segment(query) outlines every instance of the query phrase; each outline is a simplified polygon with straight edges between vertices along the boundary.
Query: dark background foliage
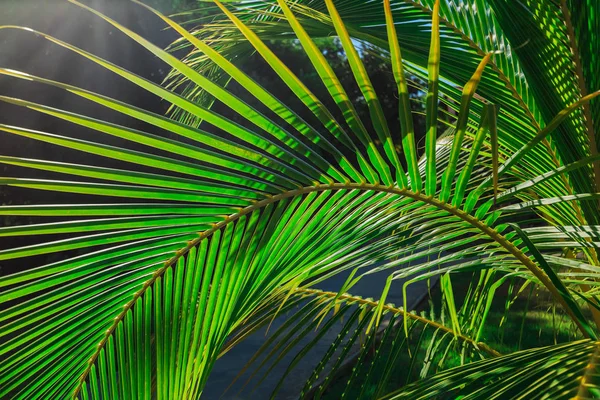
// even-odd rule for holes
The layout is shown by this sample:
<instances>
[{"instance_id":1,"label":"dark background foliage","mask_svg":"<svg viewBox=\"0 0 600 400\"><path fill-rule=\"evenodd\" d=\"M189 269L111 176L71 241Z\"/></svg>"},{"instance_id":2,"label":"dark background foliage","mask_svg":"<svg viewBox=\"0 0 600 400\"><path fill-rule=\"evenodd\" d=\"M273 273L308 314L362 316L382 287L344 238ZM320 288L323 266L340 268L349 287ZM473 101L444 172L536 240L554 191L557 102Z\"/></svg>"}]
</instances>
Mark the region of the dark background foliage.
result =
<instances>
[{"instance_id":1,"label":"dark background foliage","mask_svg":"<svg viewBox=\"0 0 600 400\"><path fill-rule=\"evenodd\" d=\"M159 84L169 71L160 61L92 14L64 0L7 0L0 2L0 25L12 25L25 26L56 37L133 71ZM168 105L147 92L82 57L30 32L13 29L0 29L0 67L17 70L98 92L158 113L165 113ZM143 123L81 99L60 89L0 75L1 95L25 99L140 129L159 132ZM94 132L47 115L0 101L0 120L3 124L24 126L28 128L86 140L94 140L113 145L120 145L119 139L107 137L98 138ZM165 47L177 36L172 32L162 30L163 26L137 5L128 1L114 0L94 0L86 3L154 41L158 45ZM0 132L1 153L36 159L45 158L56 161L86 164L95 164L96 156L79 153L56 146ZM0 204L67 203L74 201L73 195L54 192L37 192L3 185L0 189ZM57 176L51 173L0 164L0 176L16 176L51 179ZM0 240L0 249L21 246L38 241L35 237L11 238ZM0 262L0 273L4 274L20 269L24 260ZM33 218L0 218L0 226L36 222ZM55 261L55 256L42 256L38 259L28 258L32 265ZM106 164L123 168L128 167L111 160ZM115 202L113 197L105 202Z\"/></svg>"}]
</instances>

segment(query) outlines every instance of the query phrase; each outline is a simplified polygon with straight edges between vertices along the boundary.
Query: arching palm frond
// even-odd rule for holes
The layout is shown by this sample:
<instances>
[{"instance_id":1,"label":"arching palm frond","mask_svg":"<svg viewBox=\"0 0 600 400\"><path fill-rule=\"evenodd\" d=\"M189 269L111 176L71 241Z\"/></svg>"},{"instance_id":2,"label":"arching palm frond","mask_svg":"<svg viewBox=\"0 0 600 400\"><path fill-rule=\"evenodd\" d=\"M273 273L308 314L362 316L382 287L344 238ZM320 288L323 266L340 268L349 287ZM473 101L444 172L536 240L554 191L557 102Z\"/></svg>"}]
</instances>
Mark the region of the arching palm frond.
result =
<instances>
[{"instance_id":1,"label":"arching palm frond","mask_svg":"<svg viewBox=\"0 0 600 400\"><path fill-rule=\"evenodd\" d=\"M29 398L200 398L218 356L280 311L299 304L298 295L311 305L289 322L303 321L296 329L329 328L345 314L359 326L346 343L332 346L347 353L361 333L398 353L409 348L402 340L414 332L435 331L428 354L457 342L468 345L475 355L498 355L478 340L489 304L480 285L471 305L458 310L452 294L451 273L476 270L493 282L508 273L539 284L549 291L585 337L596 339L596 333L574 295L581 284L576 279L567 286L539 249L551 249L563 242L563 231L575 237L573 247L593 245L594 222L586 222L596 195L576 177L588 174L595 159L589 146L567 157L568 148L555 148L550 135L600 92L574 98L554 117L541 120L527 91L514 89L521 80L517 59L498 54L510 65L506 76L483 43L478 51L470 41L485 41L483 35L456 32L440 4L369 4L360 21L370 22L372 29L357 22L340 3L326 0L324 6L286 2L228 5L214 1L222 16L206 39L201 31L192 34L169 18L156 14L225 75L216 80L190 58L182 61L110 18L73 0L171 66L194 89L184 94L156 84L88 52L40 32L36 34L103 67L192 116L179 122L97 93L16 70L0 69L3 75L51 86L159 128L165 135L146 132L26 100L1 96L0 100L28 108L95 131L94 142L0 123L5 135L16 135L104 158L107 164L90 165L2 156L1 163L52 172L49 179L1 178L4 185L71 194L75 203L2 206L1 215L50 218L44 222L0 228L1 236L40 235L35 244L0 250L0 260L23 260L23 270L2 277L0 397ZM408 284L440 275L449 318L441 323L384 303L394 281L408 278ZM400 134L394 135L361 57L360 41L380 46L391 63L400 103ZM330 109L264 42L279 35L297 38L337 109ZM289 90L291 99L278 99L227 57L234 47L214 45L228 36L259 55ZM362 118L313 40L333 31L340 40L369 116ZM405 69L429 81L428 132L423 157L417 149ZM346 293L354 282L378 271L389 275L379 300L370 302ZM437 135L438 89L455 102L458 115L447 134ZM377 378L376 367L389 375L395 359L378 354L349 380L363 383ZM530 206L556 225L551 228L510 227ZM318 292L315 285L347 270L354 279L336 293ZM589 341L543 350L568 360L573 350L589 355L593 344ZM59 261L30 267L28 257L65 253ZM205 93L228 108L225 113L196 100L194 93ZM459 383L472 378L468 367L447 372ZM233 79L248 91L242 97L223 85ZM486 366L513 362L519 355L481 361ZM528 353L526 359L548 355L541 350ZM570 147L586 132L576 129ZM333 355L329 351L322 360L323 367ZM304 395L316 380L310 376ZM549 237L534 229L549 229Z\"/></svg>"},{"instance_id":2,"label":"arching palm frond","mask_svg":"<svg viewBox=\"0 0 600 400\"><path fill-rule=\"evenodd\" d=\"M275 399L286 378L294 374L299 363L324 338L334 338L302 389L301 398L321 395L346 374L348 380L343 382L345 396L353 398L378 398L385 393L390 379L396 379L399 372L404 381L411 381L421 366L415 360L411 364L412 371L402 364L410 358L424 360L420 375L425 375L445 365L451 348L459 349L473 359L500 356L497 351L436 321L424 313L406 312L403 308L347 293L339 293L297 288L289 299L291 315L265 342L237 377L248 371L252 371L248 380L255 378L259 382L284 361L286 354L295 353L294 357L280 379L272 394ZM285 292L270 299L235 333L230 341L232 346L250 334L268 325L280 310L280 305ZM406 332L402 326L407 323ZM375 325L381 329L372 329Z\"/></svg>"},{"instance_id":3,"label":"arching palm frond","mask_svg":"<svg viewBox=\"0 0 600 400\"><path fill-rule=\"evenodd\" d=\"M503 142L499 149L501 156L508 157L525 144L561 110L581 97L598 90L591 72L597 64L587 57L595 51L581 51L579 65L588 79L583 80L584 90L580 90L577 84L580 80L571 58L569 44L576 43L580 46L594 46L596 42L592 21L584 16L594 14L596 4L556 4L552 2L532 1L515 8L511 2L474 0L462 1L440 1L440 35L441 59L439 84L445 95L460 103L461 93L456 87L464 84L481 58L488 53L494 53L478 88L478 95L502 107L497 119L500 134L512 140ZM582 114L572 115L568 121L542 140L543 145L532 149L522 161L526 172L515 166L512 173L525 172L524 176L534 170L543 173L581 159L581 143L589 143L594 134L585 121L596 120L594 112L581 108L590 115L584 120ZM430 30L428 22L433 14L434 0L391 1L391 13L402 44L403 59L408 72L426 81ZM338 9L353 39L375 47L380 51L389 51L385 15L377 1L339 1ZM293 38L292 31L279 6L269 2L245 2L240 8L240 18L255 27L258 35L265 40L288 41ZM251 54L252 47L227 19L217 15L193 33L223 48L225 54L241 57ZM290 4L313 38L329 37L333 25L323 2L308 0ZM550 188L543 184L536 187L542 197L560 192L564 195L594 192L596 186L591 186L589 177L593 168L600 168L600 162L596 162L563 175ZM559 224L596 223L596 204L588 202L579 203L562 203L560 212L547 216ZM191 51L187 59L190 64L209 67L212 63L203 53ZM185 85L185 77L173 70L169 79L170 84ZM565 13L576 15L570 31L565 26ZM480 115L482 105L476 98L471 105L472 111ZM187 93L194 99L194 93L207 96L192 85ZM221 79L222 71L214 70L213 79ZM532 41L533 28L540 31ZM590 107L596 107L598 100L591 100ZM595 156L597 145L588 150ZM555 41L557 32L565 36ZM550 59L550 54L563 60Z\"/></svg>"}]
</instances>

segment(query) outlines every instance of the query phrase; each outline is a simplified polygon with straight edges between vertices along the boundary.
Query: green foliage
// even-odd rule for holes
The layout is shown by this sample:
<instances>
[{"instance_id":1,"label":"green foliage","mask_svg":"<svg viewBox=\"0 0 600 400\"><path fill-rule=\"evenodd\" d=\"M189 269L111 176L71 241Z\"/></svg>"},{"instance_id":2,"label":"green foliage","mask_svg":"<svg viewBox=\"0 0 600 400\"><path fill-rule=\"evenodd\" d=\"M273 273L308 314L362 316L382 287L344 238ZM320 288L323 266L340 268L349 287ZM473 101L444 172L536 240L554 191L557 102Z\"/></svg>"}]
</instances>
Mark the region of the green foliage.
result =
<instances>
[{"instance_id":1,"label":"green foliage","mask_svg":"<svg viewBox=\"0 0 600 400\"><path fill-rule=\"evenodd\" d=\"M22 99L0 96L1 100L95 131L92 141L0 123L4 135L16 135L96 157L87 165L2 155L0 163L53 173L46 178L0 177L2 185L71 194L73 203L9 205L0 208L2 216L39 218L39 222L0 228L0 237L39 237L34 244L0 250L0 260L23 260L23 269L0 277L0 355L0 398L199 398L219 357L280 315L289 314L240 374L252 368L254 376L268 376L287 354L295 353L272 397L319 340L335 336L298 395L319 398L339 379L343 380L342 398L434 398L593 397L597 394L599 248L597 105L593 57L578 50L597 43L594 21L600 6L592 0L585 3L528 1L518 4L528 12L514 12L513 4L503 0L437 1L251 1L206 5L197 19L186 13L191 30L136 1L182 37L169 50L189 52L182 60L94 9L70 0L104 20L173 69L165 85L158 85L84 50L38 31L33 33L108 70L171 104L171 119L103 95L20 71L0 69L0 74L57 88L158 129L143 131ZM502 355L485 339L506 283L505 317L516 297L528 287L540 287L585 339ZM440 280L440 302L421 314L386 302L392 292L407 297L408 284ZM376 272L388 276L378 300L351 294L357 282ZM336 275L352 271L338 293L319 290L319 284ZM289 61L299 56L312 72L296 71L280 58L285 54ZM33 267L34 256L61 254L57 261ZM377 66L388 72L388 84L372 77ZM590 24L570 19L585 7ZM467 288L456 280L473 277ZM405 375L397 382L399 364ZM426 114L413 121L413 112Z\"/></svg>"}]
</instances>

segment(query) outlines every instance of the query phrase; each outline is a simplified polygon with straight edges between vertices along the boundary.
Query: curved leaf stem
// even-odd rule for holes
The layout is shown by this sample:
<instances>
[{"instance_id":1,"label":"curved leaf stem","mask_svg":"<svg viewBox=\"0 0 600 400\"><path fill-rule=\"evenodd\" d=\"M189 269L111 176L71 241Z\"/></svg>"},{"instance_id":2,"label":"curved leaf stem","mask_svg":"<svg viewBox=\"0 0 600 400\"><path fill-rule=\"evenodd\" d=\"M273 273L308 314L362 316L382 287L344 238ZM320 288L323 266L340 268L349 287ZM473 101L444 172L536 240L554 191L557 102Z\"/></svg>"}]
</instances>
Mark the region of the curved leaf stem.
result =
<instances>
[{"instance_id":1,"label":"curved leaf stem","mask_svg":"<svg viewBox=\"0 0 600 400\"><path fill-rule=\"evenodd\" d=\"M163 266L154 272L152 276L123 308L120 314L114 318L112 326L106 331L105 336L99 343L96 352L89 358L87 367L79 379L79 383L73 393L73 399L77 396L108 339L116 329L118 325L125 317L128 311L133 308L136 302L155 281L164 274L167 269L176 264L178 260L203 240L230 223L234 222L243 216L268 205L285 199L310 193L331 190L362 190L388 193L408 197L414 200L423 202L454 215L478 229L503 247L534 274L564 308L586 338L589 336L557 289L543 270L516 246L493 228L462 210L448 203L440 201L431 196L427 196L420 193L416 193L408 189L403 189L393 186L384 186L376 184L360 183L335 183L333 184L309 186L284 192L256 202L249 206L213 225L213 227L200 233L196 239L189 241L186 247L176 252L174 256L167 260Z\"/></svg>"},{"instance_id":2,"label":"curved leaf stem","mask_svg":"<svg viewBox=\"0 0 600 400\"><path fill-rule=\"evenodd\" d=\"M405 312L402 307L395 307L390 305L384 304L382 309L395 314L401 314L411 319L444 331L452 334L464 341L494 357L497 357L503 355L496 350L481 342L477 342L473 339L469 337L459 333L448 327L414 313L410 312ZM378 307L380 301L370 300L366 299L346 293L338 296L338 292L329 292L316 289L298 288L296 293L333 298L337 297L340 300L353 302L370 306L374 308Z\"/></svg>"}]
</instances>

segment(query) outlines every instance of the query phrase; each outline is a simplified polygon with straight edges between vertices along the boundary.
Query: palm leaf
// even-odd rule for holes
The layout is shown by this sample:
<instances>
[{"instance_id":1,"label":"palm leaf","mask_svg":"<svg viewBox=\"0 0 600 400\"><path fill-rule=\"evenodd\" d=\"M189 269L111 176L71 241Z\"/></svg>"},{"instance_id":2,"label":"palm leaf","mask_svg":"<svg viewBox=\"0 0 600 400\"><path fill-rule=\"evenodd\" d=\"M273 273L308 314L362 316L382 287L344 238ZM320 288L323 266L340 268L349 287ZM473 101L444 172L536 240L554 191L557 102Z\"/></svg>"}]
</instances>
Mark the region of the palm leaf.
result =
<instances>
[{"instance_id":1,"label":"palm leaf","mask_svg":"<svg viewBox=\"0 0 600 400\"><path fill-rule=\"evenodd\" d=\"M275 399L281 386L300 360L316 346L323 337L335 336L335 340L318 363L303 389L302 396L310 397L327 391L328 387L350 362L363 366L352 373L360 379L350 377L346 383L347 387L358 385L362 388L374 384L382 388L386 386L387 380L372 372L374 368L389 371L385 376L389 379L399 357L419 358L427 349L426 342L417 347L414 338L418 335L426 335L440 347L467 346L475 359L500 356L497 351L456 332L440 323L414 312L405 312L402 308L347 293L339 294L312 289L295 289L292 302L299 307L288 320L272 334L240 372L238 378L251 367L256 367L248 380L261 375L263 379L280 363L288 353L296 353L272 394ZM261 312L252 316L231 341L235 341L264 327L281 300L281 295L275 295L261 308ZM408 318L410 338L406 337L399 321L401 317ZM367 325L382 312L383 316L377 323L377 329L369 329ZM315 328L323 311L327 314L326 319ZM444 336L443 342L435 341L435 335L439 332ZM342 352L334 363L333 356ZM393 349L386 357L389 345ZM296 350L301 342L305 344Z\"/></svg>"},{"instance_id":2,"label":"palm leaf","mask_svg":"<svg viewBox=\"0 0 600 400\"><path fill-rule=\"evenodd\" d=\"M216 361L223 352L297 302L294 295L344 271L354 271L353 280L384 270L389 275L378 303L336 293L303 292L316 296L297 331L302 336L315 326L329 331L346 312L353 314L343 327L347 336L354 321L361 326L344 342L335 342L322 364L339 348L347 356L364 330L373 345L385 318L390 323L381 332L382 343L391 344L393 351L385 362L381 351L351 375L347 389L359 383L361 396L367 396L366 383L391 374L397 356L408 347L409 320L431 328L435 333L426 348L425 376L437 354L444 358L458 338L478 351L485 347L474 339L485 321L482 293L476 292L462 309L455 302L450 274L463 271L502 271L545 286L585 336L595 337L570 293L531 244L507 229L512 210L538 204L545 218L565 226L581 226L593 212L584 199L597 197L580 180L594 158L589 149L555 149L547 135L578 116L578 109L597 95L575 96L543 120L529 110L528 90L516 90L516 60L507 76L491 58L478 31L467 37L456 26L475 28L468 18L453 17L457 26L440 16L440 32L433 28L432 55L428 55L432 11L426 3L359 4L360 20L341 3L245 3L238 5L215 3L223 15L217 19L208 38L203 29L192 34L167 17L158 16L205 56L199 69L192 57L181 61L115 21L71 0L113 26L173 68L193 90L184 93L154 83L86 51L40 32L40 37L97 64L193 116L181 123L94 92L18 71L0 69L1 74L54 87L165 130L170 138L29 101L4 96L0 99L95 131L97 143L1 124L3 132L122 162L123 168L1 156L1 163L53 172L52 179L0 178L0 183L30 189L69 193L76 204L17 205L0 208L1 215L50 217L45 222L1 228L0 236L50 235L33 244L0 250L0 259L18 259L25 267L0 279L2 305L0 397L31 398L198 398ZM406 285L443 274L444 308L451 314L448 326L384 304L394 281L407 278ZM398 91L403 97L401 137L393 137L356 43L371 43L392 59ZM339 119L267 45L267 39L297 37L342 114ZM300 107L297 111L269 93L225 56L234 48L215 44L222 40L236 40L262 57L290 90ZM432 58L427 155L421 161L410 126L403 69L427 79L423 64ZM331 68L326 66L314 41L333 29L342 42L353 76L367 102L370 121L361 121ZM446 134L436 138L437 86L459 113L457 121ZM60 253L63 260L31 268L31 256ZM199 92L228 106L227 114L195 101ZM233 79L251 90L244 99L220 83ZM206 76L205 61L216 64L229 78ZM499 210L493 209L495 191L513 203ZM297 339L287 335L276 347L286 353ZM564 159L573 163L558 174L548 176ZM585 230L572 232L579 244L588 242ZM122 139L120 147L103 143L112 136ZM418 330L417 349L425 341L425 329ZM407 174L396 150L398 144L405 155ZM123 203L107 204L104 197L119 197ZM575 180L573 187L558 184L562 178ZM442 14L451 12L439 4L432 9ZM404 317L405 330L396 328L400 315ZM499 114L490 102L503 104ZM499 169L488 168L492 156ZM308 350L307 346L293 362L298 362ZM272 113L258 111L259 102ZM300 116L309 115L316 127ZM237 115L249 124L234 122Z\"/></svg>"},{"instance_id":3,"label":"palm leaf","mask_svg":"<svg viewBox=\"0 0 600 400\"><path fill-rule=\"evenodd\" d=\"M598 343L587 340L519 352L489 360L479 361L465 366L452 369L408 386L400 391L383 397L389 399L414 398L418 399L457 396L468 399L532 398L542 398L547 396L559 398L573 397L592 398L597 395L597 385L595 376Z\"/></svg>"}]
</instances>

